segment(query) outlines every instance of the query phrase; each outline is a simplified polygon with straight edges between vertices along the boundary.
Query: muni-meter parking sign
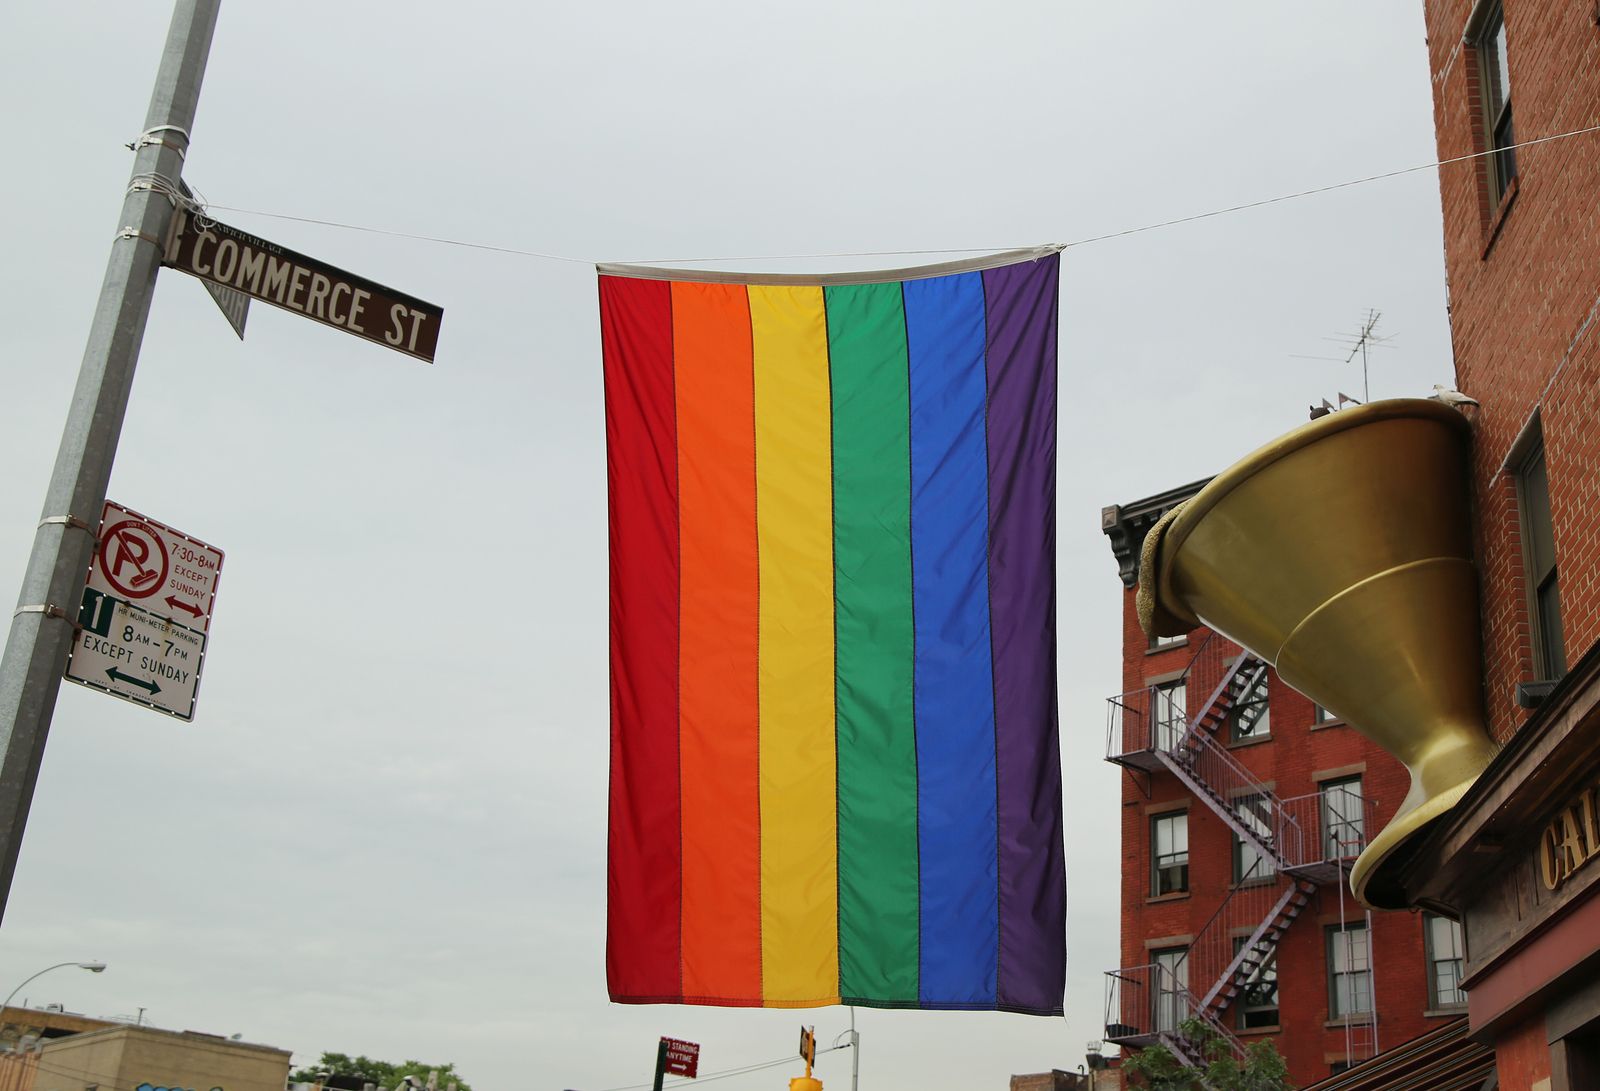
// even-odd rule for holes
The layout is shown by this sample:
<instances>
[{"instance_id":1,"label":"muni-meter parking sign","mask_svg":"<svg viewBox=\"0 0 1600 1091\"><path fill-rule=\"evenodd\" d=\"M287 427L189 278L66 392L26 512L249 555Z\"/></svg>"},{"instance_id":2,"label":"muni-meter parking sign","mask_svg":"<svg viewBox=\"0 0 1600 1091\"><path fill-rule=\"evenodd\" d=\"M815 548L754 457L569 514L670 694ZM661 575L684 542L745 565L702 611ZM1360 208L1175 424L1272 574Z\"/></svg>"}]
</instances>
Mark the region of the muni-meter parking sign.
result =
<instances>
[{"instance_id":1,"label":"muni-meter parking sign","mask_svg":"<svg viewBox=\"0 0 1600 1091\"><path fill-rule=\"evenodd\" d=\"M106 501L97 545L80 604L77 635L66 671L67 679L186 720L192 720L223 555L222 551L111 501Z\"/></svg>"}]
</instances>

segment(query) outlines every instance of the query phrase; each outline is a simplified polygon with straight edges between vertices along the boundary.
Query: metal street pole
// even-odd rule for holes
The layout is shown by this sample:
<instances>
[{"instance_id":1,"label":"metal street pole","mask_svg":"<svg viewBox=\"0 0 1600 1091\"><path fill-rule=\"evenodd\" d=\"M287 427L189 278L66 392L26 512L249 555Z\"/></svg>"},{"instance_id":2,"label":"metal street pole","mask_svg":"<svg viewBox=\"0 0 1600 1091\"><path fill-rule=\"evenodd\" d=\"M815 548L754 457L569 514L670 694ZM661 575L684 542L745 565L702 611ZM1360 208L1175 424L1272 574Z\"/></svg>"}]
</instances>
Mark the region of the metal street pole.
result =
<instances>
[{"instance_id":1,"label":"metal street pole","mask_svg":"<svg viewBox=\"0 0 1600 1091\"><path fill-rule=\"evenodd\" d=\"M664 1038L658 1041L658 1049L653 1084L653 1091L662 1091L668 1051L668 1043Z\"/></svg>"},{"instance_id":2,"label":"metal street pole","mask_svg":"<svg viewBox=\"0 0 1600 1091\"><path fill-rule=\"evenodd\" d=\"M859 1073L859 1036L855 1024L855 1009L853 1005L850 1009L851 1020L850 1031L852 1050L852 1091L858 1091Z\"/></svg>"},{"instance_id":3,"label":"metal street pole","mask_svg":"<svg viewBox=\"0 0 1600 1091\"><path fill-rule=\"evenodd\" d=\"M177 0L142 135L136 143L134 166L57 457L0 668L0 917L4 911L66 661L75 633L75 619L96 536L173 206L163 189L177 190L220 0Z\"/></svg>"}]
</instances>

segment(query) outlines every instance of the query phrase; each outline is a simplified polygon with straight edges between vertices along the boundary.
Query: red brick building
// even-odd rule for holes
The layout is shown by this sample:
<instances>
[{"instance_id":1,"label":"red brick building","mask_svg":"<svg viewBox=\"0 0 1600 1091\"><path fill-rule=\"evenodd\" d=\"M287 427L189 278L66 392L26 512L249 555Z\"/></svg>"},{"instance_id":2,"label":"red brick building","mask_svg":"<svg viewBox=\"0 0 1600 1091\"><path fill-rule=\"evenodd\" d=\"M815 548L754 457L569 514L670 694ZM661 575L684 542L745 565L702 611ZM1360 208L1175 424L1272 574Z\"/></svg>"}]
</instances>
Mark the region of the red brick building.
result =
<instances>
[{"instance_id":1,"label":"red brick building","mask_svg":"<svg viewBox=\"0 0 1600 1091\"><path fill-rule=\"evenodd\" d=\"M1600 330L1596 329L1600 287L1600 134L1593 133L1493 154L1440 170L1456 385L1482 403L1473 420L1473 472L1485 644L1485 697L1489 725L1496 739L1507 740L1526 722L1529 710L1516 704L1516 684L1551 678L1559 666L1575 663L1600 635L1600 369ZM1439 158L1451 159L1600 124L1600 8L1587 0L1504 0L1504 4L1453 0L1425 0ZM1550 558L1536 556L1540 543L1525 540L1518 483L1541 450L1555 552ZM1557 575L1558 631L1541 640L1530 566ZM1540 644L1561 649L1552 659Z\"/></svg>"},{"instance_id":2,"label":"red brick building","mask_svg":"<svg viewBox=\"0 0 1600 1091\"><path fill-rule=\"evenodd\" d=\"M1203 627L1177 639L1150 642L1136 619L1134 584L1142 536L1157 519L1204 485L1199 483L1106 510L1102 518L1124 580L1122 693L1108 702L1107 759L1122 768L1121 961L1108 978L1107 1039L1134 1049L1159 1040L1177 1052L1187 1048L1175 1025L1197 1013L1236 1046L1272 1037L1297 1085L1306 1085L1463 1016L1459 930L1453 921L1412 912L1368 912L1350 895L1346 872L1369 838L1391 818L1408 788L1409 774L1395 758L1282 683L1265 663Z\"/></svg>"},{"instance_id":3,"label":"red brick building","mask_svg":"<svg viewBox=\"0 0 1600 1091\"><path fill-rule=\"evenodd\" d=\"M1600 1086L1600 875L1596 785L1600 783L1600 133L1517 145L1600 125L1600 8L1586 0L1424 0L1439 158L1480 157L1439 171L1457 385L1481 404L1472 415L1471 483L1481 604L1485 717L1489 732L1505 745L1457 806L1434 827L1406 870L1407 900L1461 916L1466 940L1465 979L1472 1036L1495 1050L1501 1091L1573 1091Z\"/></svg>"}]
</instances>

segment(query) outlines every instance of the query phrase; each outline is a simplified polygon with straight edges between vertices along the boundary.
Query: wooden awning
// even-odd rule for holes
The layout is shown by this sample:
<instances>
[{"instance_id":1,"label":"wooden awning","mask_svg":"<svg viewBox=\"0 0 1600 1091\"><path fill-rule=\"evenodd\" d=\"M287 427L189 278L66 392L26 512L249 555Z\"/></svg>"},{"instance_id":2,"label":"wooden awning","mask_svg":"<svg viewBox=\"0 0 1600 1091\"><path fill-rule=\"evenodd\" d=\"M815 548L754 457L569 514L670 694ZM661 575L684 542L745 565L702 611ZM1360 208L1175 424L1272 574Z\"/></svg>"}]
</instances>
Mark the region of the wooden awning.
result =
<instances>
[{"instance_id":1,"label":"wooden awning","mask_svg":"<svg viewBox=\"0 0 1600 1091\"><path fill-rule=\"evenodd\" d=\"M1495 1071L1495 1056L1491 1050L1468 1037L1468 1020L1464 1017L1383 1052L1343 1073L1301 1089L1305 1091L1481 1091Z\"/></svg>"}]
</instances>

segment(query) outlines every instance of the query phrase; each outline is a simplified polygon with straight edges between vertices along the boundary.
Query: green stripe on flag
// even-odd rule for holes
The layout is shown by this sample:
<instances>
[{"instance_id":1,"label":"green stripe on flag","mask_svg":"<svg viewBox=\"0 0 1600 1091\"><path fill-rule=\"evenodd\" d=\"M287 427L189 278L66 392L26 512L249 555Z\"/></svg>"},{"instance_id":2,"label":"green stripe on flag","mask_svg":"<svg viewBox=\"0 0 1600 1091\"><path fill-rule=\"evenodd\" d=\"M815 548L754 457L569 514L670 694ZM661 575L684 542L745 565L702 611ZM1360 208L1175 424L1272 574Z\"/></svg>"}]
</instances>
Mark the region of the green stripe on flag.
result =
<instances>
[{"instance_id":1,"label":"green stripe on flag","mask_svg":"<svg viewBox=\"0 0 1600 1091\"><path fill-rule=\"evenodd\" d=\"M899 283L827 287L833 430L839 932L841 998L865 997L914 1003L918 1000L919 899L916 755L913 690L914 637L912 599L908 349Z\"/></svg>"}]
</instances>

